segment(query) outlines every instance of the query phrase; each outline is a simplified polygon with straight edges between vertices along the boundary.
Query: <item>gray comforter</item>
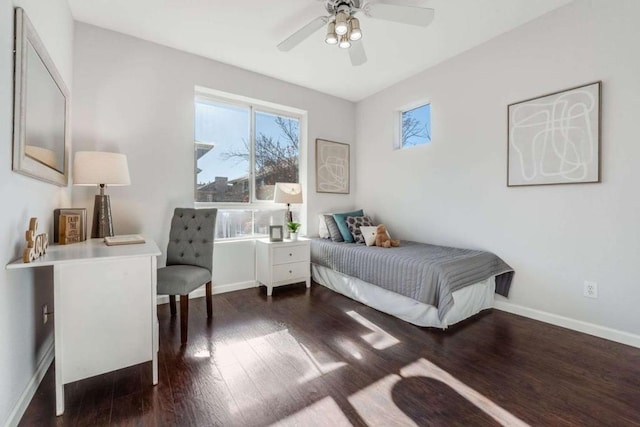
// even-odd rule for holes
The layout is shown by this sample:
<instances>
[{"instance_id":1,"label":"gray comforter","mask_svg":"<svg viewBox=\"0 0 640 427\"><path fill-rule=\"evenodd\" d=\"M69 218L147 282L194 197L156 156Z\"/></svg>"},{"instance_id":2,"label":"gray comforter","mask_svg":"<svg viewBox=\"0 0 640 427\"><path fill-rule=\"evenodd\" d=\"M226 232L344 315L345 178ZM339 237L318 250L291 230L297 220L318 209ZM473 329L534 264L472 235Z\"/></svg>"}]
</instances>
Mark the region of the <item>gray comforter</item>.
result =
<instances>
[{"instance_id":1,"label":"gray comforter","mask_svg":"<svg viewBox=\"0 0 640 427\"><path fill-rule=\"evenodd\" d=\"M496 292L507 297L513 275L513 269L497 256L491 253L482 251L438 246L407 241L402 241L400 247L387 249L347 243L339 243L317 238L311 240L311 262L359 279L438 308L438 313L441 320L453 304L453 292L457 290L492 277L496 275Z\"/></svg>"}]
</instances>

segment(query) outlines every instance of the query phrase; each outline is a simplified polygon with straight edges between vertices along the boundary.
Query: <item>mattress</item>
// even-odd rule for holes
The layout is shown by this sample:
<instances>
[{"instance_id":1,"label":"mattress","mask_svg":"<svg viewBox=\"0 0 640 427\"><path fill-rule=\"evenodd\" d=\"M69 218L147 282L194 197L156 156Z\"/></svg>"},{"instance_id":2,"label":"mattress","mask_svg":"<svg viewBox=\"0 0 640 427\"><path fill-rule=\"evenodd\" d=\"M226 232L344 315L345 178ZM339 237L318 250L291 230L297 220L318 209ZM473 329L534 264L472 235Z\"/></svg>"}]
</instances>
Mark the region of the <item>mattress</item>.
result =
<instances>
[{"instance_id":1,"label":"mattress","mask_svg":"<svg viewBox=\"0 0 640 427\"><path fill-rule=\"evenodd\" d=\"M437 307L439 317L443 319L454 304L453 293L462 289L493 277L496 291L507 297L513 271L510 266L494 254L484 251L439 246L407 241L403 241L399 248L368 247L363 245L333 242L326 239L311 239L311 262L316 265L326 267L346 275L433 307Z\"/></svg>"},{"instance_id":2,"label":"mattress","mask_svg":"<svg viewBox=\"0 0 640 427\"><path fill-rule=\"evenodd\" d=\"M312 264L312 276L314 281L328 288L380 311L391 315L418 326L440 328L445 329L449 326L468 318L482 311L493 307L495 288L495 276L453 292L454 304L441 320L437 307L417 301L413 299L382 288L323 266Z\"/></svg>"}]
</instances>

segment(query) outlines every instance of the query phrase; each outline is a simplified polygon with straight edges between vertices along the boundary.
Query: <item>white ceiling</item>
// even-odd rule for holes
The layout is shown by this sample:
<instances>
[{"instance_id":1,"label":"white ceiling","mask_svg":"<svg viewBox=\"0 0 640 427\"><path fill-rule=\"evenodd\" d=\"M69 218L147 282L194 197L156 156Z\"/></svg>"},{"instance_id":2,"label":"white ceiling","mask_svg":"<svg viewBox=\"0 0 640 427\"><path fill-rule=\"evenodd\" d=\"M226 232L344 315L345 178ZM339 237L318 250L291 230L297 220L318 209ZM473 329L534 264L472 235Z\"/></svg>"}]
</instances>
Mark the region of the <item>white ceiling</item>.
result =
<instances>
[{"instance_id":1,"label":"white ceiling","mask_svg":"<svg viewBox=\"0 0 640 427\"><path fill-rule=\"evenodd\" d=\"M429 27L424 28L373 19L360 15L361 26L368 62L358 67L351 66L347 52L324 43L324 28L289 52L278 52L276 45L315 17L326 14L322 0L69 0L74 19L196 54L353 101L358 101L380 90L527 22L572 0L385 0L391 3L435 8L435 19Z\"/></svg>"}]
</instances>

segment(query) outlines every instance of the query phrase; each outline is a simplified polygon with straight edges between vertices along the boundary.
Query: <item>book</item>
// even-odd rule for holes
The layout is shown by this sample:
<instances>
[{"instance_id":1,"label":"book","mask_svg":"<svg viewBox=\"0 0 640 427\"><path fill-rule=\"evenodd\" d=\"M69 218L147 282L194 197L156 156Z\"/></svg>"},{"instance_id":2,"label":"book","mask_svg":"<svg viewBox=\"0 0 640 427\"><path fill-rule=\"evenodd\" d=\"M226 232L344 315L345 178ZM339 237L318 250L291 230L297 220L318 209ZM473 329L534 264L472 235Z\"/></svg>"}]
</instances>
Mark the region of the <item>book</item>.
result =
<instances>
[{"instance_id":1,"label":"book","mask_svg":"<svg viewBox=\"0 0 640 427\"><path fill-rule=\"evenodd\" d=\"M59 231L58 240L60 244L64 245L66 244L77 243L81 241L81 215L75 214L62 214L59 218L59 225L58 229Z\"/></svg>"},{"instance_id":2,"label":"book","mask_svg":"<svg viewBox=\"0 0 640 427\"><path fill-rule=\"evenodd\" d=\"M140 244L145 243L145 239L140 235L136 235L132 234L133 235L122 235L105 237L104 240L107 246L125 245L132 244Z\"/></svg>"}]
</instances>

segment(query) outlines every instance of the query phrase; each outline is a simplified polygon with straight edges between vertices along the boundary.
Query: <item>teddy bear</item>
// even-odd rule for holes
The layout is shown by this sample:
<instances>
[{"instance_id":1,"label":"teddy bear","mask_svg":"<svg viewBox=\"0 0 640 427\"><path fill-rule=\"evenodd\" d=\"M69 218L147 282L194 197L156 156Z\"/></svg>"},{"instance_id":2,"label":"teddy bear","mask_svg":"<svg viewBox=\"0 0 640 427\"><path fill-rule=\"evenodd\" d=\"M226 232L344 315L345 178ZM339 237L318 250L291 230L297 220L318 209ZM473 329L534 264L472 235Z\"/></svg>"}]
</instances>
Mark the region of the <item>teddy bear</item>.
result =
<instances>
[{"instance_id":1,"label":"teddy bear","mask_svg":"<svg viewBox=\"0 0 640 427\"><path fill-rule=\"evenodd\" d=\"M375 245L379 247L389 248L392 247L397 247L401 244L399 240L394 240L390 239L389 235L386 228L382 223L376 227Z\"/></svg>"}]
</instances>

